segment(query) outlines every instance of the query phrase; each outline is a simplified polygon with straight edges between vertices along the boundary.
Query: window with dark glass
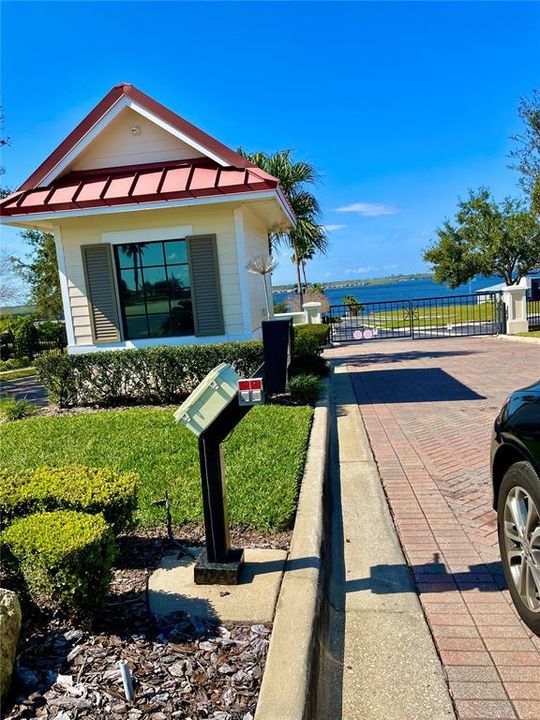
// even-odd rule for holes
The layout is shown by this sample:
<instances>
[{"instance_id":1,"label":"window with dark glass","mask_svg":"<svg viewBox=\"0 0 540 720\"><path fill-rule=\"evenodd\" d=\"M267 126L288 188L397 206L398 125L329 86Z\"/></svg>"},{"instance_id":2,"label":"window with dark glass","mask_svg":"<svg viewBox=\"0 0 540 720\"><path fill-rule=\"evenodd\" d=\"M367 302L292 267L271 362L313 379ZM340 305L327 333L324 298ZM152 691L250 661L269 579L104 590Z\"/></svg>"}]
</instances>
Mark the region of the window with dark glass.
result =
<instances>
[{"instance_id":1,"label":"window with dark glass","mask_svg":"<svg viewBox=\"0 0 540 720\"><path fill-rule=\"evenodd\" d=\"M154 338L194 334L190 274L185 240L170 240L154 242L115 245L116 263L125 339Z\"/></svg>"}]
</instances>

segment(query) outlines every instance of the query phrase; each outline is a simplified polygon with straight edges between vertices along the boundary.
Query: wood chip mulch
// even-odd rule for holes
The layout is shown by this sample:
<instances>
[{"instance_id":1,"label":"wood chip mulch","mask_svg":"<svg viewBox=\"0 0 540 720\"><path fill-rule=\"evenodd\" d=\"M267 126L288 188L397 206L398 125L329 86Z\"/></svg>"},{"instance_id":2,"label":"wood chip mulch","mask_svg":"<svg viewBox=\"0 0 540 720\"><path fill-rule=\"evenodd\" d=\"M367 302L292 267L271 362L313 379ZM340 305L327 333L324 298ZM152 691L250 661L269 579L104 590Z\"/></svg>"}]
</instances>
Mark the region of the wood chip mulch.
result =
<instances>
[{"instance_id":1,"label":"wood chip mulch","mask_svg":"<svg viewBox=\"0 0 540 720\"><path fill-rule=\"evenodd\" d=\"M121 550L107 604L91 627L67 625L59 620L40 616L26 604L23 609L24 622L11 692L3 705L1 717L7 720L30 718L62 720L80 720L110 718L120 720L166 720L170 718L228 720L250 720L254 717L271 631L270 625L222 625L178 612L163 619L156 619L148 613L146 589L148 577L168 547L167 541L150 533L146 536L127 536L121 540ZM127 660L133 679L134 699L128 703L125 696L120 671L116 663L120 660ZM266 537L260 544L287 545L287 533L270 540ZM197 540L200 529L194 528L181 540L187 544Z\"/></svg>"}]
</instances>

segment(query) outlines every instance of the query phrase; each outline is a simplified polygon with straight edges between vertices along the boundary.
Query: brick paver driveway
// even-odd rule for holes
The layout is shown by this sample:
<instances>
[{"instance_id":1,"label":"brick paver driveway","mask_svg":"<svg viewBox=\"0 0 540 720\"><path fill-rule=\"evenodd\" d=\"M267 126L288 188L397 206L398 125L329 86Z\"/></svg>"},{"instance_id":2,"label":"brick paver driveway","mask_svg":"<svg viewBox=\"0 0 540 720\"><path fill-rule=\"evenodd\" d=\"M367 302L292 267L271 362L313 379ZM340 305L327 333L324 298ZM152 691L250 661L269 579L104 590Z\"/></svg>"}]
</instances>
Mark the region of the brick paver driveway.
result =
<instances>
[{"instance_id":1,"label":"brick paver driveway","mask_svg":"<svg viewBox=\"0 0 540 720\"><path fill-rule=\"evenodd\" d=\"M494 418L509 391L534 382L540 374L540 346L485 338L457 338L453 339L384 341L339 347L328 352L328 358L347 366L406 556L414 575L423 607L444 666L459 719L515 718L540 720L540 641L526 629L511 606L499 559L495 514L492 510L489 477L489 443Z\"/></svg>"}]
</instances>

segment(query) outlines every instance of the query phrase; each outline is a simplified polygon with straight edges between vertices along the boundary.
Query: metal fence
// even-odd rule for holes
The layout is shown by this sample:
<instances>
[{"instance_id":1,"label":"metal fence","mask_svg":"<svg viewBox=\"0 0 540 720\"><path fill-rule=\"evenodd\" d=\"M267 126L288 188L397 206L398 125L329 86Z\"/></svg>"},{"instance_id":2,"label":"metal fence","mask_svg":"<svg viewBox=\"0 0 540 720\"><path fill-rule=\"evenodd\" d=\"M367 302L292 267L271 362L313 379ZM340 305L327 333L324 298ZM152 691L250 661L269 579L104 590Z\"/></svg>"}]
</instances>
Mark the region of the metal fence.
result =
<instances>
[{"instance_id":1,"label":"metal fence","mask_svg":"<svg viewBox=\"0 0 540 720\"><path fill-rule=\"evenodd\" d=\"M540 330L540 299L535 299L527 298L527 317L529 324L529 330Z\"/></svg>"},{"instance_id":2,"label":"metal fence","mask_svg":"<svg viewBox=\"0 0 540 720\"><path fill-rule=\"evenodd\" d=\"M331 306L322 321L331 324L331 341L336 342L346 342L378 339L454 337L497 334L505 331L505 309L501 292L484 292L464 295L364 303Z\"/></svg>"},{"instance_id":3,"label":"metal fence","mask_svg":"<svg viewBox=\"0 0 540 720\"><path fill-rule=\"evenodd\" d=\"M16 341L8 340L4 337L0 336L0 360L7 360L13 358L18 358L22 356L27 356L31 359L35 356L44 353L54 351L61 352L65 352L65 344L58 341L36 341L29 349L25 342L20 347Z\"/></svg>"}]
</instances>

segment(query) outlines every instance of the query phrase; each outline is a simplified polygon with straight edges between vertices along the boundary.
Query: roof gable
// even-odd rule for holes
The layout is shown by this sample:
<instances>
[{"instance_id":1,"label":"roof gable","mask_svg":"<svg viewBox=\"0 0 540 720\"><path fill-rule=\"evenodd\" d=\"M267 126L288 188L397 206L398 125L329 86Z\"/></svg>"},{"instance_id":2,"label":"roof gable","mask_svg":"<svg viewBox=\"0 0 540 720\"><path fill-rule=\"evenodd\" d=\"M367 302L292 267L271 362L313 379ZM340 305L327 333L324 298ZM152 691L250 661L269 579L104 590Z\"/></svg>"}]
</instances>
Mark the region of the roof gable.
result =
<instances>
[{"instance_id":1,"label":"roof gable","mask_svg":"<svg viewBox=\"0 0 540 720\"><path fill-rule=\"evenodd\" d=\"M86 148L79 153L66 169L70 171L95 170L104 168L135 165L143 165L149 163L175 161L206 157L201 152L130 108L126 107L114 118Z\"/></svg>"},{"instance_id":2,"label":"roof gable","mask_svg":"<svg viewBox=\"0 0 540 720\"><path fill-rule=\"evenodd\" d=\"M223 167L249 168L254 166L243 157L128 83L113 88L18 189L27 190L46 185L71 169L82 169L86 161L88 167L97 168L96 162L105 148L111 149L111 141L117 133L125 130L124 121L132 116L138 120L132 127L143 126L166 154L177 149L178 158L169 157L157 158L162 160L208 157ZM121 145L134 148L138 143L125 141ZM109 167L111 162L103 157ZM126 164L125 156L120 164ZM170 136L176 144L171 145ZM149 162L141 157L141 162Z\"/></svg>"}]
</instances>

